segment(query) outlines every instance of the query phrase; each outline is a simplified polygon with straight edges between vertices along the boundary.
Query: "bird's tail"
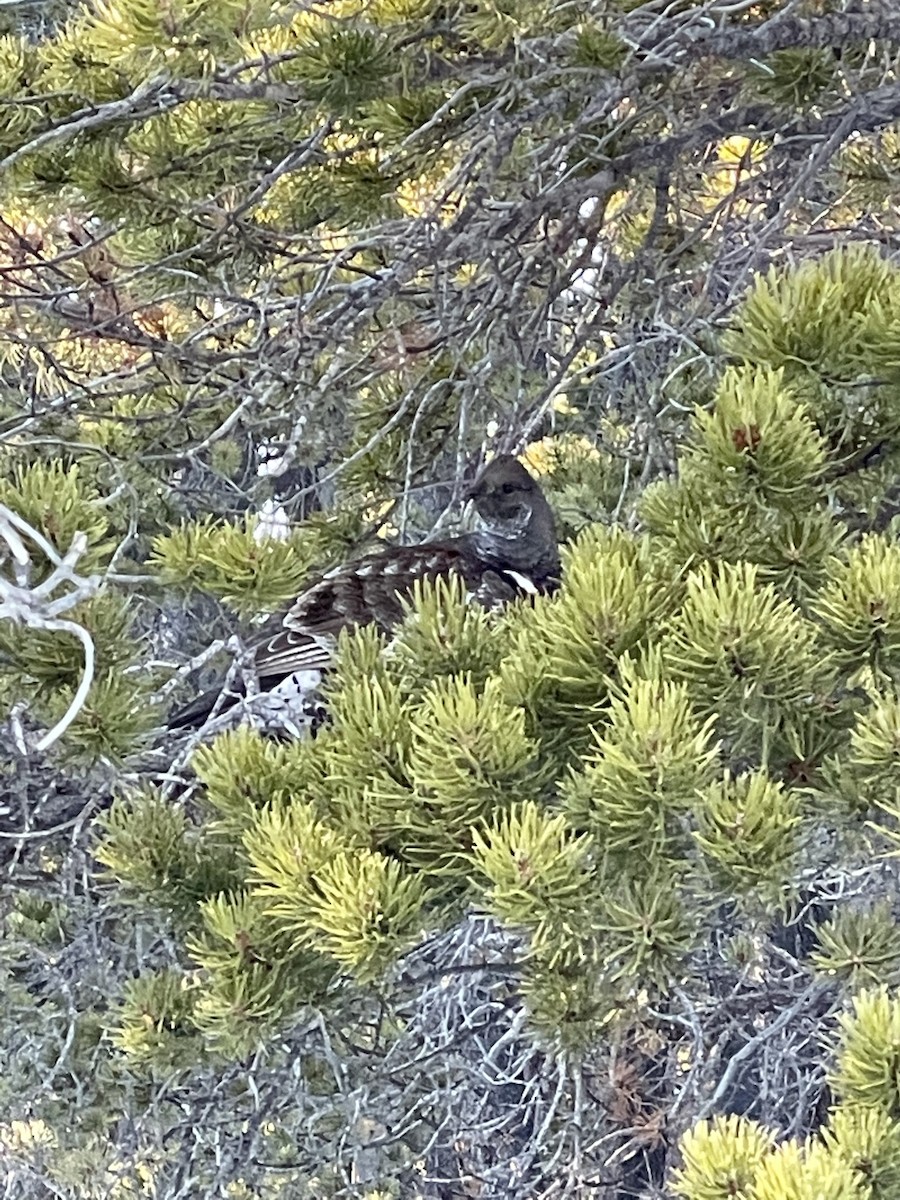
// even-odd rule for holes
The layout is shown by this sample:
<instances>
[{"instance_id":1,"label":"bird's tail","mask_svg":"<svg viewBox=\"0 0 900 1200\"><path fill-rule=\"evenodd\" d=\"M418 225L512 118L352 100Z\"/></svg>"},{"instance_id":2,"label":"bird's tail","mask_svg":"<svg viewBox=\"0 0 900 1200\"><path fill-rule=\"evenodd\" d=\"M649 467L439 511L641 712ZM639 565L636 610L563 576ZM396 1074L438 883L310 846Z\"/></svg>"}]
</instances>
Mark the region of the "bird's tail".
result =
<instances>
[{"instance_id":1,"label":"bird's tail","mask_svg":"<svg viewBox=\"0 0 900 1200\"><path fill-rule=\"evenodd\" d=\"M202 693L186 705L176 710L168 719L167 726L169 730L188 729L196 729L204 725L214 711L224 713L231 709L245 693L244 684L239 680L235 680L226 693L221 687L214 687Z\"/></svg>"}]
</instances>

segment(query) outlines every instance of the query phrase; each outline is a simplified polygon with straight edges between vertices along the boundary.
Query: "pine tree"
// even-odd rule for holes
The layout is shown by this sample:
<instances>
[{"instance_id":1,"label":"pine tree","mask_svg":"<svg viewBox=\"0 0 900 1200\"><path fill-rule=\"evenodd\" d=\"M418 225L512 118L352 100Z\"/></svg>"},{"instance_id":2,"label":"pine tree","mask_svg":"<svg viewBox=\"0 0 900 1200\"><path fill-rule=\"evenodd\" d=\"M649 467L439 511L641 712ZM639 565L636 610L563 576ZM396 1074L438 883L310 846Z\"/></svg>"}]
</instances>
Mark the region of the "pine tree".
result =
<instances>
[{"instance_id":1,"label":"pine tree","mask_svg":"<svg viewBox=\"0 0 900 1200\"><path fill-rule=\"evenodd\" d=\"M0 1090L0 1145L11 1194L409 1196L635 1195L655 1182L687 1200L888 1200L898 1189L896 881L900 561L896 477L900 453L900 270L887 251L896 222L895 14L890 3L729 6L406 0L305 7L240 0L97 1L0 16L3 304L0 314L0 685L5 714L0 830L6 876L0 994L7 1066ZM457 518L463 478L488 453L515 449L543 479L566 541L562 590L493 615L470 605L454 582L421 587L397 636L346 635L325 689L330 721L315 739L282 744L240 728L203 745L159 734L167 708L318 570L383 539L415 540Z\"/></svg>"}]
</instances>

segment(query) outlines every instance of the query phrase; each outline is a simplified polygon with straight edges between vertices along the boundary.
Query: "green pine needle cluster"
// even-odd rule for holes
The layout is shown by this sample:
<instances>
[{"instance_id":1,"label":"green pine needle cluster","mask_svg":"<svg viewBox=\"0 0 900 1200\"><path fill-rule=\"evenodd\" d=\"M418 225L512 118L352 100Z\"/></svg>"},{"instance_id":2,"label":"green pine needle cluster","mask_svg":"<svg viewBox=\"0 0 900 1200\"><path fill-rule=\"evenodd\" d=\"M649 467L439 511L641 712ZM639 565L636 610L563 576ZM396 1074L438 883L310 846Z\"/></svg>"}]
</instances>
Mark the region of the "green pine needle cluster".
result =
<instances>
[{"instance_id":1,"label":"green pine needle cluster","mask_svg":"<svg viewBox=\"0 0 900 1200\"><path fill-rule=\"evenodd\" d=\"M895 764L900 748L900 699L895 693L873 688L870 703L866 709L857 713L850 731L850 743L847 753L839 759L834 757L828 761L826 775L830 786L834 791L851 798L860 812L873 819L878 830L896 845L900 840L900 785Z\"/></svg>"},{"instance_id":2,"label":"green pine needle cluster","mask_svg":"<svg viewBox=\"0 0 900 1200\"><path fill-rule=\"evenodd\" d=\"M473 859L475 867L487 881L486 900L492 912L512 926L527 929L530 937L530 952L544 967L552 969L584 939L583 919L584 897L590 892L593 877L592 848L589 836L572 834L563 815L549 815L533 801L525 801L505 813L488 827L473 831Z\"/></svg>"},{"instance_id":3,"label":"green pine needle cluster","mask_svg":"<svg viewBox=\"0 0 900 1200\"><path fill-rule=\"evenodd\" d=\"M112 1044L140 1068L168 1077L187 1067L205 1052L201 1041L191 1019L198 992L197 974L190 975L174 969L167 968L145 973L126 985L116 1021L110 1023L110 1037Z\"/></svg>"},{"instance_id":4,"label":"green pine needle cluster","mask_svg":"<svg viewBox=\"0 0 900 1200\"><path fill-rule=\"evenodd\" d=\"M836 73L836 64L831 50L782 50L770 55L762 62L756 64L753 80L755 90L779 103L798 109L804 109L815 103L816 99L833 84Z\"/></svg>"},{"instance_id":5,"label":"green pine needle cluster","mask_svg":"<svg viewBox=\"0 0 900 1200\"><path fill-rule=\"evenodd\" d=\"M864 910L850 909L819 925L816 930L818 946L811 956L814 967L825 978L838 978L852 991L875 986L881 981L895 987L900 981L900 931L891 913L889 901L883 900Z\"/></svg>"},{"instance_id":6,"label":"green pine needle cluster","mask_svg":"<svg viewBox=\"0 0 900 1200\"><path fill-rule=\"evenodd\" d=\"M201 924L186 942L192 958L202 970L202 988L188 1017L191 1025L209 1047L227 1054L250 1054L258 1044L261 1036L278 1031L286 1003L296 1012L307 1004L322 1003L335 971L322 954L295 949L287 935L275 928L261 899L247 891L217 893L200 903Z\"/></svg>"},{"instance_id":7,"label":"green pine needle cluster","mask_svg":"<svg viewBox=\"0 0 900 1200\"><path fill-rule=\"evenodd\" d=\"M896 349L900 318L900 282L896 268L870 247L849 247L787 271L773 271L757 282L736 314L732 330L725 336L726 349L744 362L783 370L786 381L808 398L819 427L832 449L833 463L844 462L858 449L872 446L897 430L897 387L900 380L900 359Z\"/></svg>"},{"instance_id":8,"label":"green pine needle cluster","mask_svg":"<svg viewBox=\"0 0 900 1200\"><path fill-rule=\"evenodd\" d=\"M702 715L720 714L716 731L730 739L736 751L750 743L758 745L760 734L775 727L782 718L806 706L810 696L827 691L831 682L827 646L823 646L816 627L787 600L780 597L774 585L760 585L754 563L722 564L717 570L707 565L687 578L684 604L662 639L661 654L666 667L689 684L692 701Z\"/></svg>"},{"instance_id":9,"label":"green pine needle cluster","mask_svg":"<svg viewBox=\"0 0 900 1200\"><path fill-rule=\"evenodd\" d=\"M802 821L802 797L797 789L788 789L762 771L718 781L700 793L695 836L718 886L740 898L755 891L764 896L769 908L776 907L779 898L787 899L799 857L798 835Z\"/></svg>"},{"instance_id":10,"label":"green pine needle cluster","mask_svg":"<svg viewBox=\"0 0 900 1200\"><path fill-rule=\"evenodd\" d=\"M538 601L533 608L522 612L514 630L513 643L500 668L508 696L526 709L534 728L540 727L544 739L557 730L566 745L582 747L588 743L590 724L597 719L607 700L610 683L621 657L642 643L672 607L679 588L659 577L645 540L595 526L584 530L563 552L564 590L550 601Z\"/></svg>"},{"instance_id":11,"label":"green pine needle cluster","mask_svg":"<svg viewBox=\"0 0 900 1200\"><path fill-rule=\"evenodd\" d=\"M109 513L97 488L78 464L67 466L57 459L46 463L39 461L26 466L7 461L6 465L0 461L0 503L11 509L49 542L59 557L65 556L70 550L77 533L84 536L86 544L77 564L78 572L87 576L106 564L117 544ZM32 581L38 584L53 568L39 543L25 535L25 541L33 562ZM12 468L8 473L3 470L4 465Z\"/></svg>"},{"instance_id":12,"label":"green pine needle cluster","mask_svg":"<svg viewBox=\"0 0 900 1200\"><path fill-rule=\"evenodd\" d=\"M874 679L892 685L896 680L896 656L900 641L900 546L886 537L871 536L865 538L850 551L843 562L834 564L830 577L813 606L813 610L822 623L840 666L847 671L856 666L871 672Z\"/></svg>"},{"instance_id":13,"label":"green pine needle cluster","mask_svg":"<svg viewBox=\"0 0 900 1200\"><path fill-rule=\"evenodd\" d=\"M318 820L311 806L294 803L286 807L269 807L244 834L254 895L260 899L263 912L289 938L292 952L313 949L343 967L352 968L361 981L377 978L418 932L425 895L423 882L385 854L352 846L350 840Z\"/></svg>"},{"instance_id":14,"label":"green pine needle cluster","mask_svg":"<svg viewBox=\"0 0 900 1200\"><path fill-rule=\"evenodd\" d=\"M822 1131L822 1140L831 1156L839 1158L850 1167L863 1196L867 1186L872 1200L885 1200L897 1194L900 1183L900 1125L883 1109L849 1103L833 1110L829 1116L828 1124Z\"/></svg>"},{"instance_id":15,"label":"green pine needle cluster","mask_svg":"<svg viewBox=\"0 0 900 1200\"><path fill-rule=\"evenodd\" d=\"M684 1165L673 1181L673 1190L684 1200L722 1200L726 1197L750 1200L752 1186L761 1164L772 1151L774 1140L771 1133L756 1122L735 1116L728 1116L700 1122L683 1137L680 1146Z\"/></svg>"},{"instance_id":16,"label":"green pine needle cluster","mask_svg":"<svg viewBox=\"0 0 900 1200\"><path fill-rule=\"evenodd\" d=\"M672 1180L675 1193L684 1200L812 1200L872 1200L889 1194L870 1188L864 1163L849 1156L842 1136L850 1132L847 1121L839 1119L839 1109L832 1130L824 1134L826 1143L813 1141L803 1144L790 1140L776 1146L773 1134L753 1121L740 1117L718 1117L701 1122L682 1139L681 1148L684 1164ZM861 1131L854 1129L851 1135L856 1145Z\"/></svg>"},{"instance_id":17,"label":"green pine needle cluster","mask_svg":"<svg viewBox=\"0 0 900 1200\"><path fill-rule=\"evenodd\" d=\"M315 568L340 555L359 523L356 518L346 514L329 522L314 520L291 530L286 539L259 535L259 518L249 516L237 525L209 517L190 523L154 540L150 561L163 583L186 589L199 589L214 595L243 617L279 608L297 595Z\"/></svg>"},{"instance_id":18,"label":"green pine needle cluster","mask_svg":"<svg viewBox=\"0 0 900 1200\"><path fill-rule=\"evenodd\" d=\"M863 989L853 998L853 1011L842 1014L839 1019L841 1034L836 1063L830 1082L836 1094L847 1104L879 1109L895 1121L900 1117L900 997L881 986L871 989Z\"/></svg>"},{"instance_id":19,"label":"green pine needle cluster","mask_svg":"<svg viewBox=\"0 0 900 1200\"><path fill-rule=\"evenodd\" d=\"M323 778L323 772L312 745L303 742L281 743L262 738L245 726L219 735L213 745L199 747L193 757L192 766L204 788L204 801L211 813L216 828L239 840L249 823L268 805L286 802L291 796L302 795Z\"/></svg>"},{"instance_id":20,"label":"green pine needle cluster","mask_svg":"<svg viewBox=\"0 0 900 1200\"><path fill-rule=\"evenodd\" d=\"M695 425L697 441L691 466L704 472L706 486L720 492L723 500L736 498L759 507L809 506L815 500L814 489L825 469L826 445L805 405L792 393L782 370L764 367L753 370L730 368L724 373L717 390L714 409L698 413Z\"/></svg>"},{"instance_id":21,"label":"green pine needle cluster","mask_svg":"<svg viewBox=\"0 0 900 1200\"><path fill-rule=\"evenodd\" d=\"M698 790L708 782L716 756L711 719L704 723L696 716L685 684L638 678L620 698L612 699L602 731L593 732L594 748L583 758L584 765L564 782L561 795L564 810L572 827L590 832L605 854L624 861L643 863L649 871L661 860L672 862L684 854L685 818L695 805Z\"/></svg>"},{"instance_id":22,"label":"green pine needle cluster","mask_svg":"<svg viewBox=\"0 0 900 1200\"><path fill-rule=\"evenodd\" d=\"M185 813L153 792L146 792L124 800L119 798L99 820L103 836L95 855L126 887L133 897L161 909L183 921L190 918L199 902L233 884L235 877L235 857L233 848L218 843L214 836L207 836L189 821Z\"/></svg>"}]
</instances>

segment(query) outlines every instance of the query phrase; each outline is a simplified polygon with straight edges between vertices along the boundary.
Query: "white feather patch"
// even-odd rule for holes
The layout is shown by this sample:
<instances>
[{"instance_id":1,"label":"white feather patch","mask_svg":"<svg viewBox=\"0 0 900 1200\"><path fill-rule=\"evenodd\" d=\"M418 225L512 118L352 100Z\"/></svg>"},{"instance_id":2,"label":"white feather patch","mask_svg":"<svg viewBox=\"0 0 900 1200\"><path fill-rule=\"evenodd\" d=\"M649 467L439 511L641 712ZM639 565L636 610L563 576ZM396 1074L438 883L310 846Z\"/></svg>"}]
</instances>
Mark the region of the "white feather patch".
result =
<instances>
[{"instance_id":1,"label":"white feather patch","mask_svg":"<svg viewBox=\"0 0 900 1200\"><path fill-rule=\"evenodd\" d=\"M539 595L539 590L532 580L526 576L514 570L508 569L504 569L501 573L515 584L524 594L535 596Z\"/></svg>"},{"instance_id":2,"label":"white feather patch","mask_svg":"<svg viewBox=\"0 0 900 1200\"><path fill-rule=\"evenodd\" d=\"M313 730L322 724L325 714L319 693L323 672L315 670L301 670L293 673L268 692L259 694L250 701L250 724L259 729L271 732L282 730L298 738L306 736Z\"/></svg>"}]
</instances>

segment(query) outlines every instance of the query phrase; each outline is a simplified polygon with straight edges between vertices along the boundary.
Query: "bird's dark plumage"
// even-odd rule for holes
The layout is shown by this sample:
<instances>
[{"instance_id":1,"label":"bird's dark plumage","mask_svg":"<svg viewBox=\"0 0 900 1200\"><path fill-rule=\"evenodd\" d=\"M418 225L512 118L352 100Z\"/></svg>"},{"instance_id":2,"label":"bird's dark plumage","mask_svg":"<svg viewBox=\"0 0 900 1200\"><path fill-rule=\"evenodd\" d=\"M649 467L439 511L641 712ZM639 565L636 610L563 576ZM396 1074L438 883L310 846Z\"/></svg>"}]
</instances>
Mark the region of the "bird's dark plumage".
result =
<instances>
[{"instance_id":1,"label":"bird's dark plumage","mask_svg":"<svg viewBox=\"0 0 900 1200\"><path fill-rule=\"evenodd\" d=\"M299 672L322 673L331 663L340 630L372 623L387 633L404 617L403 601L411 596L416 582L454 575L461 577L474 601L490 608L523 595L551 592L559 582L560 564L553 514L540 487L516 458L506 455L491 460L469 492L479 520L475 531L456 538L417 545L390 547L346 562L311 582L289 609L263 624L252 647L253 663L261 691L271 691ZM169 728L202 726L219 701L220 689L213 689L170 717ZM219 707L224 710L235 702L227 696Z\"/></svg>"}]
</instances>

